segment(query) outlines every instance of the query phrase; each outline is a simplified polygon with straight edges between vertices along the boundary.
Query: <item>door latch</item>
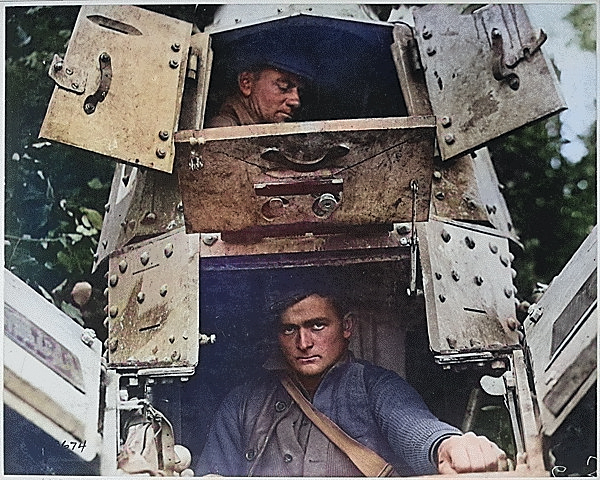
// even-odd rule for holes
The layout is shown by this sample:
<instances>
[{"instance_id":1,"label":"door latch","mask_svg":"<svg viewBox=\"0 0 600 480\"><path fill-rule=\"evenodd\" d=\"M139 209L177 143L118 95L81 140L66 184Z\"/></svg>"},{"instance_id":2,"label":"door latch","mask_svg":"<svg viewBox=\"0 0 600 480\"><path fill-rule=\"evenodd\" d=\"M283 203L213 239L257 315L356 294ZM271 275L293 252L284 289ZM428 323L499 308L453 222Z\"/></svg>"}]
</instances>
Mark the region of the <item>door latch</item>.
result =
<instances>
[{"instance_id":1,"label":"door latch","mask_svg":"<svg viewBox=\"0 0 600 480\"><path fill-rule=\"evenodd\" d=\"M493 59L493 64L492 69L494 78L499 81L506 81L511 89L517 91L520 85L520 80L517 74L508 70L506 67L503 40L501 31L495 27L491 32Z\"/></svg>"},{"instance_id":2,"label":"door latch","mask_svg":"<svg viewBox=\"0 0 600 480\"><path fill-rule=\"evenodd\" d=\"M112 73L111 58L109 54L104 52L99 55L100 73L100 82L97 91L93 94L88 96L85 101L83 106L85 113L89 115L95 112L98 103L103 101L108 94L112 78Z\"/></svg>"}]
</instances>

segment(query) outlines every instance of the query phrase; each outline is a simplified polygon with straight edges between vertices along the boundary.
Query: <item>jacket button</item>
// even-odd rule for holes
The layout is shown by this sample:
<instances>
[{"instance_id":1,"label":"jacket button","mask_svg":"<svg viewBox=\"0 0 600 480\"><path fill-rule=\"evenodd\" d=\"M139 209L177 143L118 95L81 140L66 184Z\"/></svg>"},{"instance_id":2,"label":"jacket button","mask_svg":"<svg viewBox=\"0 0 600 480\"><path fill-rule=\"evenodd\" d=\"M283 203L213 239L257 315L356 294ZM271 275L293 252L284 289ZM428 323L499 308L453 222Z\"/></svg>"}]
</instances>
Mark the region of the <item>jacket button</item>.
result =
<instances>
[{"instance_id":1,"label":"jacket button","mask_svg":"<svg viewBox=\"0 0 600 480\"><path fill-rule=\"evenodd\" d=\"M292 455L288 453L289 454L285 454L283 459L285 463L290 463L293 459Z\"/></svg>"},{"instance_id":2,"label":"jacket button","mask_svg":"<svg viewBox=\"0 0 600 480\"><path fill-rule=\"evenodd\" d=\"M275 410L278 412L283 412L287 407L286 403L282 401L278 401L275 405Z\"/></svg>"},{"instance_id":3,"label":"jacket button","mask_svg":"<svg viewBox=\"0 0 600 480\"><path fill-rule=\"evenodd\" d=\"M245 453L245 457L248 461L252 461L255 457L255 452L252 448Z\"/></svg>"}]
</instances>

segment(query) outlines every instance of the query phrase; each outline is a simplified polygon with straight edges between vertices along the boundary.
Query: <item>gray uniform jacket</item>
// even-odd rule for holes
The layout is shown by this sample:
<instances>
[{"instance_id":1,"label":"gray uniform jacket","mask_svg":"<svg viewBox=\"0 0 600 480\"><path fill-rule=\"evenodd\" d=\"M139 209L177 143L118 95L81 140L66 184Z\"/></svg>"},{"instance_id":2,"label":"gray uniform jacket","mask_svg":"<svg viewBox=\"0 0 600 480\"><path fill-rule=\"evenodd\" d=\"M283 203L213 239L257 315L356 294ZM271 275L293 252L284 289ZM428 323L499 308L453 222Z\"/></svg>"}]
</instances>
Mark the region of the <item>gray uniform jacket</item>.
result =
<instances>
[{"instance_id":1,"label":"gray uniform jacket","mask_svg":"<svg viewBox=\"0 0 600 480\"><path fill-rule=\"evenodd\" d=\"M200 475L211 473L230 476L362 476L346 456L306 419L279 381L280 373L270 371L259 379L236 388L225 398L212 424L207 442L195 470ZM337 364L325 375L312 400L313 405L335 422L350 436L375 451L393 465L400 475L419 475L436 473L435 450L440 441L451 435L461 434L459 430L437 419L428 409L416 391L395 373L368 363L350 358Z\"/></svg>"}]
</instances>

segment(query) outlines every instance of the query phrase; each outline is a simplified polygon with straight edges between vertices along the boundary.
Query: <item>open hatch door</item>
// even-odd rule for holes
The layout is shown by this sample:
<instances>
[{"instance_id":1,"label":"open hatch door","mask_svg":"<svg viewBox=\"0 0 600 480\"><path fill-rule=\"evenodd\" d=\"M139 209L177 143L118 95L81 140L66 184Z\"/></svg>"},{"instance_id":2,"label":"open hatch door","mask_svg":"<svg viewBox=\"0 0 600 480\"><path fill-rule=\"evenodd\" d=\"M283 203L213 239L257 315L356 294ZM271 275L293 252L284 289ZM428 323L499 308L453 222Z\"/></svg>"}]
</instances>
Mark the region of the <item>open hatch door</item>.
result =
<instances>
[{"instance_id":1,"label":"open hatch door","mask_svg":"<svg viewBox=\"0 0 600 480\"><path fill-rule=\"evenodd\" d=\"M189 23L133 6L101 5L86 5L81 8L64 60L56 55L50 67L49 74L56 84L39 137L71 145L140 166L171 172L174 158L173 137L180 109L192 27Z\"/></svg>"},{"instance_id":2,"label":"open hatch door","mask_svg":"<svg viewBox=\"0 0 600 480\"><path fill-rule=\"evenodd\" d=\"M590 234L561 272L552 281L539 301L531 306L524 324L528 351L534 377L534 383L538 401L543 432L548 436L552 435L597 380L597 336L598 324L597 301L597 226Z\"/></svg>"},{"instance_id":3,"label":"open hatch door","mask_svg":"<svg viewBox=\"0 0 600 480\"><path fill-rule=\"evenodd\" d=\"M537 120L565 109L566 105L559 91L556 76L540 49L547 36L542 30L534 30L529 22L523 5L507 4L485 6L469 14L461 14L455 5L431 4L414 9L415 33L432 109L437 118L437 137L442 159L446 160L473 151L490 140Z\"/></svg>"}]
</instances>

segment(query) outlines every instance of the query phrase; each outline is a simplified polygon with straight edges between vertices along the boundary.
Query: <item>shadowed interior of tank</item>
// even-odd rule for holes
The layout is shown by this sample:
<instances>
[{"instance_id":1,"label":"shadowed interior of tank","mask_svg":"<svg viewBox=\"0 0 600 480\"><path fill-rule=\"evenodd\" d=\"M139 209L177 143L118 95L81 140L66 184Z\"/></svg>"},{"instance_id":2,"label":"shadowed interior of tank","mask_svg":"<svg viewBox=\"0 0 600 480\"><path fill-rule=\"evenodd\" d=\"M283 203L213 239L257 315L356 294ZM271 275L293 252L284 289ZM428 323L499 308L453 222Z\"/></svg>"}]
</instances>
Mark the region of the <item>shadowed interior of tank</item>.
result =
<instances>
[{"instance_id":1,"label":"shadowed interior of tank","mask_svg":"<svg viewBox=\"0 0 600 480\"><path fill-rule=\"evenodd\" d=\"M463 422L468 399L483 372L470 368L461 371L445 370L435 363L428 341L423 297L407 297L410 263L407 259L312 266L281 267L280 258L273 256L259 268L237 268L231 263L219 264L203 258L201 272L201 333L217 335L216 343L200 347L200 363L194 375L185 383L175 380L153 386L153 404L172 421L177 441L189 447L195 459L200 454L211 420L223 397L234 387L258 375L264 363L277 349L273 326L274 319L269 309L272 304L295 293L316 290L337 296L355 315L355 327L350 347L355 356L396 371L417 389L429 407L439 418L460 428ZM499 434L488 416L483 421L482 428L489 428L493 436ZM502 410L501 402L488 399Z\"/></svg>"}]
</instances>

